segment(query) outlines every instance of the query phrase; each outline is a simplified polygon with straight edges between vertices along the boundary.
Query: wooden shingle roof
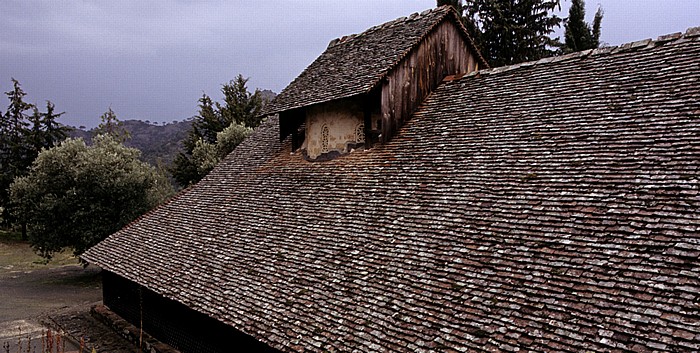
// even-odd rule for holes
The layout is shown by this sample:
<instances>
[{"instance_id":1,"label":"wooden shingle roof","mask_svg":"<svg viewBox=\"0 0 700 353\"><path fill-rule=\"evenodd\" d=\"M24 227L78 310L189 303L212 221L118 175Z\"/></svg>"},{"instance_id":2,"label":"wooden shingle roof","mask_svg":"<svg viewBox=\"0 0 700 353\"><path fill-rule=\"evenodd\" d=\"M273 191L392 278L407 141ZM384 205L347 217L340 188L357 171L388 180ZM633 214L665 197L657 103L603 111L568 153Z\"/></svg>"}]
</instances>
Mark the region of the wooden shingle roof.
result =
<instances>
[{"instance_id":1,"label":"wooden shingle roof","mask_svg":"<svg viewBox=\"0 0 700 353\"><path fill-rule=\"evenodd\" d=\"M434 28L444 20L452 20L461 30L465 40L474 49L474 44L459 20L456 12L449 6L443 6L438 8L418 13L373 27L359 34L342 37L331 42L326 50L291 83L269 104L265 108L264 114L270 114L310 105L367 93L373 88ZM480 67L489 67L477 49L473 50L480 63Z\"/></svg>"},{"instance_id":2,"label":"wooden shingle roof","mask_svg":"<svg viewBox=\"0 0 700 353\"><path fill-rule=\"evenodd\" d=\"M700 29L676 35L480 72L442 84L389 143L323 163L307 163L298 153L290 154L290 140L279 142L276 118L270 118L204 180L87 251L83 258L230 325L282 351L412 351L658 351L697 352L700 346Z\"/></svg>"}]
</instances>

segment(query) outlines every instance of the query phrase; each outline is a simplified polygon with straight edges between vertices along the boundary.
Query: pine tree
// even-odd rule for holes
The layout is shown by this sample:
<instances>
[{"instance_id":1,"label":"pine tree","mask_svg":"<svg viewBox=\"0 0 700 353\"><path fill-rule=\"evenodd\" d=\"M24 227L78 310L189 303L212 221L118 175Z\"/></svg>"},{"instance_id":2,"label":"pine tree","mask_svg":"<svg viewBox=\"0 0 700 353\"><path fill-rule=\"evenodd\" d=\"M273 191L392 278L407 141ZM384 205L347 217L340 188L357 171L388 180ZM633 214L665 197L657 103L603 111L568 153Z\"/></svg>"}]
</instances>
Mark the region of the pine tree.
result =
<instances>
[{"instance_id":1,"label":"pine tree","mask_svg":"<svg viewBox=\"0 0 700 353\"><path fill-rule=\"evenodd\" d=\"M2 221L7 224L10 220L9 205L9 193L8 189L14 178L24 174L31 163L31 149L25 138L28 134L27 112L33 108L33 105L23 101L26 94L22 89L20 83L13 78L13 89L5 93L10 102L4 115L0 115L0 206L2 209Z\"/></svg>"},{"instance_id":2,"label":"pine tree","mask_svg":"<svg viewBox=\"0 0 700 353\"><path fill-rule=\"evenodd\" d=\"M221 116L226 123L224 128L233 123L241 124L247 127L253 128L260 124L262 118L260 114L262 107L262 98L259 90L257 88L254 93L250 93L246 87L248 79L239 74L236 79L222 86L222 92L224 95L224 106L217 104L217 109L221 112Z\"/></svg>"},{"instance_id":3,"label":"pine tree","mask_svg":"<svg viewBox=\"0 0 700 353\"><path fill-rule=\"evenodd\" d=\"M554 54L554 49L560 45L557 39L549 38L555 27L559 27L561 19L552 12L561 5L559 0L468 0L463 8L465 26L480 49L482 54L492 67L514 64L521 62L540 59Z\"/></svg>"},{"instance_id":4,"label":"pine tree","mask_svg":"<svg viewBox=\"0 0 700 353\"><path fill-rule=\"evenodd\" d=\"M457 12L461 14L463 10L463 7L462 0L437 0L437 5L438 7L446 5L449 5L453 7Z\"/></svg>"},{"instance_id":5,"label":"pine tree","mask_svg":"<svg viewBox=\"0 0 700 353\"><path fill-rule=\"evenodd\" d=\"M46 112L43 114L42 121L44 135L43 147L47 149L56 146L59 142L63 141L68 137L69 127L65 126L57 121L65 112L57 113L54 112L55 106L51 101L47 101Z\"/></svg>"},{"instance_id":6,"label":"pine tree","mask_svg":"<svg viewBox=\"0 0 700 353\"><path fill-rule=\"evenodd\" d=\"M25 131L26 135L25 140L28 147L27 154L28 161L32 161L37 157L41 150L50 148L67 138L69 129L55 120L65 113L54 113L55 107L50 101L47 101L47 111L44 113L40 112L36 106L32 107L32 114L28 119L31 127Z\"/></svg>"},{"instance_id":7,"label":"pine tree","mask_svg":"<svg viewBox=\"0 0 700 353\"><path fill-rule=\"evenodd\" d=\"M217 103L215 104L210 97L204 94L199 100L199 112L192 124L192 129L187 139L186 144L187 148L193 147L197 140L201 138L210 143L216 143L216 134L231 123L225 119L221 113L221 108Z\"/></svg>"},{"instance_id":8,"label":"pine tree","mask_svg":"<svg viewBox=\"0 0 700 353\"><path fill-rule=\"evenodd\" d=\"M94 137L101 135L109 135L116 140L121 143L122 143L130 138L130 132L124 128L123 123L117 117L114 111L110 107L107 112L100 116L101 122L98 127L94 129L93 134Z\"/></svg>"},{"instance_id":9,"label":"pine tree","mask_svg":"<svg viewBox=\"0 0 700 353\"><path fill-rule=\"evenodd\" d=\"M38 155L44 145L44 138L45 140L43 125L43 115L36 106L32 106L32 114L28 119L31 127L27 130L26 139L27 144L29 147L28 149L29 159L33 161Z\"/></svg>"},{"instance_id":10,"label":"pine tree","mask_svg":"<svg viewBox=\"0 0 700 353\"><path fill-rule=\"evenodd\" d=\"M199 100L199 111L193 122L188 136L183 143L184 150L178 153L169 169L175 180L182 186L187 186L200 180L212 169L210 165L202 169L201 157L212 153L204 154L203 151L214 151L213 145L217 145L217 138L218 134L233 125L238 125L242 128L253 128L260 124L261 120L260 114L263 103L261 92L256 89L254 93L250 93L246 87L248 79L239 74L236 78L223 85L221 91L224 97L223 104L214 101L205 93ZM209 160L218 162L222 157L209 158ZM194 150L198 150L198 156L193 155Z\"/></svg>"},{"instance_id":11,"label":"pine tree","mask_svg":"<svg viewBox=\"0 0 700 353\"><path fill-rule=\"evenodd\" d=\"M603 17L603 10L600 6L596 12L593 23L592 27L593 27L592 31L593 43L594 48L597 48L601 45L600 41L601 29L601 25Z\"/></svg>"},{"instance_id":12,"label":"pine tree","mask_svg":"<svg viewBox=\"0 0 700 353\"><path fill-rule=\"evenodd\" d=\"M199 113L194 119L191 129L183 143L184 151L180 151L176 156L169 170L180 186L187 186L200 180L202 176L198 169L197 164L193 159L192 154L200 140L213 145L216 141L217 128L223 130L223 123L214 107L214 103L208 95L204 94L199 100Z\"/></svg>"},{"instance_id":13,"label":"pine tree","mask_svg":"<svg viewBox=\"0 0 700 353\"><path fill-rule=\"evenodd\" d=\"M599 46L600 28L603 16L602 9L599 8L594 18L593 25L593 30L589 24L585 22L585 0L573 0L569 12L569 16L565 22L565 41L563 51L567 53L597 48Z\"/></svg>"}]
</instances>

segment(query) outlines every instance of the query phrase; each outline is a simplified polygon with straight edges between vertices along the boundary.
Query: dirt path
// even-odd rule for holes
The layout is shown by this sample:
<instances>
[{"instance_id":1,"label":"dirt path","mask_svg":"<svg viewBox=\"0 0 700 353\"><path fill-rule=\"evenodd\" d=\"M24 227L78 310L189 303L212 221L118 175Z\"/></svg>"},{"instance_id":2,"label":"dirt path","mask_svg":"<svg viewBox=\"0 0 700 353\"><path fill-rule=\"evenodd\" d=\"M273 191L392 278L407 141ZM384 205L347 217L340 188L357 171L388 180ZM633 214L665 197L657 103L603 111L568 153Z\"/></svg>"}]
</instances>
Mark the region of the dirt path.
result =
<instances>
[{"instance_id":1,"label":"dirt path","mask_svg":"<svg viewBox=\"0 0 700 353\"><path fill-rule=\"evenodd\" d=\"M127 341L90 314L91 307L101 303L102 297L100 269L92 266L85 268L77 264L77 260L70 252L56 253L51 262L47 263L44 259L36 255L28 243L19 240L19 235L14 235L0 230L0 352L42 352L42 337L46 339L46 331L48 327L54 332L59 329L69 340L65 340L65 353L77 352L82 338L87 353L94 347L97 352L122 353L137 353L139 349ZM27 347L31 340L31 347Z\"/></svg>"},{"instance_id":2,"label":"dirt path","mask_svg":"<svg viewBox=\"0 0 700 353\"><path fill-rule=\"evenodd\" d=\"M101 286L101 277L99 268L89 267L85 269L78 265L20 271L0 271L0 348L0 352L5 352L4 344L9 344L9 352L23 351L42 352L41 343L48 327L55 331L57 327L72 339L65 342L66 353L78 351L78 341L83 338L87 349L83 352L90 352L93 346L99 352L122 353L137 353L138 349L90 315L90 307L101 302L102 297ZM31 340L31 348L27 351L27 346Z\"/></svg>"},{"instance_id":3,"label":"dirt path","mask_svg":"<svg viewBox=\"0 0 700 353\"><path fill-rule=\"evenodd\" d=\"M40 351L41 336L46 332L46 328L41 324L41 320L51 313L78 305L92 303L101 300L101 286L99 269L89 267L85 269L78 265L35 270L17 271L5 270L0 275L0 343L9 343L12 352L18 350L18 342L26 347L29 342ZM78 348L67 342L66 349L70 350Z\"/></svg>"},{"instance_id":4,"label":"dirt path","mask_svg":"<svg viewBox=\"0 0 700 353\"><path fill-rule=\"evenodd\" d=\"M84 269L78 265L38 270L0 273L0 322L10 321L38 317L44 313L80 304L89 303L101 300L101 285L99 269L92 267Z\"/></svg>"}]
</instances>

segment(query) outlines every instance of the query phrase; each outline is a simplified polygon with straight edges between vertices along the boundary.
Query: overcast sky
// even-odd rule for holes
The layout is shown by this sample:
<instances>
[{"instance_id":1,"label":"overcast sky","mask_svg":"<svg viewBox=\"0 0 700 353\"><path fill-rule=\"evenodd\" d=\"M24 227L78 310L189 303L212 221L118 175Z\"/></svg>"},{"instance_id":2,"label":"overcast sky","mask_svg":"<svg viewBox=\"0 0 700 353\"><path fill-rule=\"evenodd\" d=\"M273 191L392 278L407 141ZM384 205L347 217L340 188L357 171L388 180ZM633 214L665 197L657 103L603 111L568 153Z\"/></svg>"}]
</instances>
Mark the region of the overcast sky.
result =
<instances>
[{"instance_id":1,"label":"overcast sky","mask_svg":"<svg viewBox=\"0 0 700 353\"><path fill-rule=\"evenodd\" d=\"M218 101L221 97L220 86L240 73L250 78L249 88L270 89L278 93L324 50L331 39L344 35L361 32L372 26L433 7L435 0L364 0L342 1L318 0L246 0L230 1L162 0L60 0L3 0L0 23L0 89L4 92L11 88L11 77L17 78L28 93L28 101L44 106L47 99L53 101L59 111L67 111L61 121L66 125L94 127L99 121L99 116L111 106L121 120L135 119L157 121L182 120L196 114L198 101L204 91ZM700 26L700 0L587 0L587 15L590 20L599 4L605 10L601 41L614 45L685 30L689 27ZM8 101L1 96L0 111L4 112ZM570 4L570 0L563 0L562 5L565 14Z\"/></svg>"}]
</instances>

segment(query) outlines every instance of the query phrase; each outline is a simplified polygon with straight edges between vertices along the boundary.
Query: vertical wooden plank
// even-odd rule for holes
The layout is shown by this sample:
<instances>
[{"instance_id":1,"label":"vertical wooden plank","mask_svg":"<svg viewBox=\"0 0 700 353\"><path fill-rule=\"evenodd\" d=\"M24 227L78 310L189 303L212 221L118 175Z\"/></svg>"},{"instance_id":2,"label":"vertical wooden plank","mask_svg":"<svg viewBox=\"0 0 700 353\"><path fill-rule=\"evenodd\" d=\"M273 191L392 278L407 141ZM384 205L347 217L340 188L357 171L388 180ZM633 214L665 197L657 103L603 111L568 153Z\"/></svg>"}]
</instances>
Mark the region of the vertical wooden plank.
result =
<instances>
[{"instance_id":1,"label":"vertical wooden plank","mask_svg":"<svg viewBox=\"0 0 700 353\"><path fill-rule=\"evenodd\" d=\"M365 144L365 148L368 149L372 147L372 140L373 136L371 130L372 132L372 124L371 117L372 111L376 103L372 100L373 96L370 92L362 97L362 101L364 120L364 128Z\"/></svg>"},{"instance_id":2,"label":"vertical wooden plank","mask_svg":"<svg viewBox=\"0 0 700 353\"><path fill-rule=\"evenodd\" d=\"M477 65L476 58L468 47L456 25L450 21L445 21L436 28L400 63L394 69L387 77L387 81L382 84L381 99L382 133L382 142L388 141L403 123L408 120L417 108L430 93L440 85L446 75L465 74L476 69ZM371 122L365 125L370 127Z\"/></svg>"},{"instance_id":3,"label":"vertical wooden plank","mask_svg":"<svg viewBox=\"0 0 700 353\"><path fill-rule=\"evenodd\" d=\"M392 96L391 90L392 86L391 82L394 77L390 77L388 81L382 84L381 103L381 121L382 125L381 128L381 142L383 143L387 142L390 136L392 116L391 112Z\"/></svg>"}]
</instances>

